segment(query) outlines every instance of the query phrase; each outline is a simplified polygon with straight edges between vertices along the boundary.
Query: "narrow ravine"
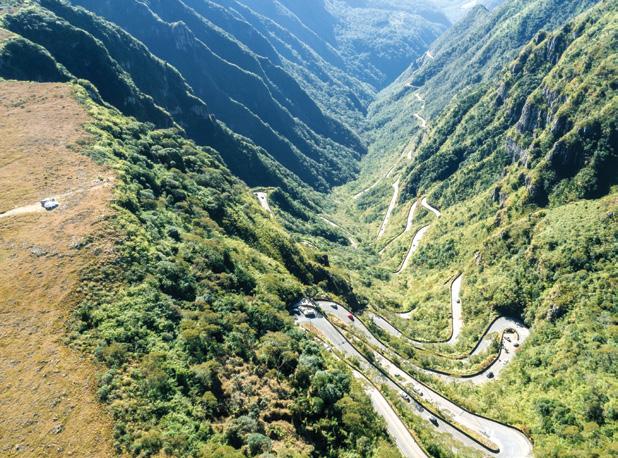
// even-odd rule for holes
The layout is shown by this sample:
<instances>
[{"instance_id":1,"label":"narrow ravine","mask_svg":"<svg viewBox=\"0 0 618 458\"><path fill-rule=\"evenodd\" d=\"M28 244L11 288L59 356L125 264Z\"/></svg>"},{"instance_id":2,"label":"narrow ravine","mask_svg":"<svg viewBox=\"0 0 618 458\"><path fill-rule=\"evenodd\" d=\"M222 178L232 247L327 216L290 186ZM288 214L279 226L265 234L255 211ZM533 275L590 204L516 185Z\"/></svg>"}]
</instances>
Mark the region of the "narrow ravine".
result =
<instances>
[{"instance_id":1,"label":"narrow ravine","mask_svg":"<svg viewBox=\"0 0 618 458\"><path fill-rule=\"evenodd\" d=\"M325 217L321 216L318 217L321 219L329 225L340 230L345 234L348 241L353 248L357 248L358 246L358 242L352 237L350 233L339 225L330 220Z\"/></svg>"}]
</instances>

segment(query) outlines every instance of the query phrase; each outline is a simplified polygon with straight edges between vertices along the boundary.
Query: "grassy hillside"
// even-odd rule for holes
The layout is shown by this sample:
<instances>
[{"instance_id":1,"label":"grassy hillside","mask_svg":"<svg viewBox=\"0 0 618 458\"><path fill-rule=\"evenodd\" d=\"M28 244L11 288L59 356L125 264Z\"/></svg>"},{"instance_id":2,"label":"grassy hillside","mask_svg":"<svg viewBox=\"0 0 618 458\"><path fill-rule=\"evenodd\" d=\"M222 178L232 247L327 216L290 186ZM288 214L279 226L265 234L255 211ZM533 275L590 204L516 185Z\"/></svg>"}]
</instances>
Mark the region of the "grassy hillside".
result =
<instances>
[{"instance_id":1,"label":"grassy hillside","mask_svg":"<svg viewBox=\"0 0 618 458\"><path fill-rule=\"evenodd\" d=\"M80 352L66 346L65 337L67 323L75 306L79 303L80 273L106 256L108 245L89 243L110 215L111 185L115 172L79 154L79 144L87 137L82 127L88 118L68 85L0 81L0 181L2 185L2 201L0 205L0 311L2 318L0 373L3 388L0 394L0 437L0 455L7 457L20 456L42 456L59 457L69 453L79 456L109 456L113 455L112 420L102 409L96 395L96 366ZM54 195L58 197L61 207L52 213L43 211L39 200Z\"/></svg>"},{"instance_id":2,"label":"grassy hillside","mask_svg":"<svg viewBox=\"0 0 618 458\"><path fill-rule=\"evenodd\" d=\"M248 191L224 169L214 153L200 149L171 131L154 131L86 100L93 120L88 131L98 140L87 153L117 169L120 177L115 193L117 214L111 229L116 234L115 259L84 274L85 299L74 315L73 338L76 345L92 353L110 368L102 377L98 396L109 405L116 422L116 440L120 447L134 454L148 454L162 449L171 454L206 453L237 453L225 446L246 447L249 454L258 454L272 447L305 456L313 448L333 457L346 448L373 447L385 433L357 387L349 395L350 377L323 359L318 348L295 330L286 308L310 283L345 291L345 283L294 246L261 210ZM364 408L371 434L367 443L340 422L351 410ZM308 411L302 404L320 398L319 390L332 384L335 393Z\"/></svg>"}]
</instances>

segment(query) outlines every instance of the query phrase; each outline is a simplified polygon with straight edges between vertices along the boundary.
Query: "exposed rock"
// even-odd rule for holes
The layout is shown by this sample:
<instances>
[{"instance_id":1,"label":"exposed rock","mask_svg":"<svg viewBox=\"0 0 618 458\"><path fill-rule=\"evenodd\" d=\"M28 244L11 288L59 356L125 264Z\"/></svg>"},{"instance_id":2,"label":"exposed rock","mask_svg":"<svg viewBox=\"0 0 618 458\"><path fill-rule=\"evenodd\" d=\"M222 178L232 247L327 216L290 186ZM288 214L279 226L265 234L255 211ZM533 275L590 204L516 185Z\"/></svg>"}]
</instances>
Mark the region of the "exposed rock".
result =
<instances>
[{"instance_id":1,"label":"exposed rock","mask_svg":"<svg viewBox=\"0 0 618 458\"><path fill-rule=\"evenodd\" d=\"M526 167L529 159L529 153L519 145L516 140L510 137L506 137L505 144L507 151L510 154L512 163L518 162Z\"/></svg>"},{"instance_id":2,"label":"exposed rock","mask_svg":"<svg viewBox=\"0 0 618 458\"><path fill-rule=\"evenodd\" d=\"M566 310L559 306L555 304L552 304L549 309L546 315L546 320L553 323L554 322L561 317L566 313Z\"/></svg>"},{"instance_id":3,"label":"exposed rock","mask_svg":"<svg viewBox=\"0 0 618 458\"><path fill-rule=\"evenodd\" d=\"M545 111L535 103L530 101L527 101L524 106L520 117L516 125L517 130L521 133L530 133L537 129L541 129L545 127L547 120L547 115Z\"/></svg>"},{"instance_id":4,"label":"exposed rock","mask_svg":"<svg viewBox=\"0 0 618 458\"><path fill-rule=\"evenodd\" d=\"M32 246L30 250L33 255L37 257L42 257L48 254L48 250L47 252L44 248L36 246Z\"/></svg>"}]
</instances>

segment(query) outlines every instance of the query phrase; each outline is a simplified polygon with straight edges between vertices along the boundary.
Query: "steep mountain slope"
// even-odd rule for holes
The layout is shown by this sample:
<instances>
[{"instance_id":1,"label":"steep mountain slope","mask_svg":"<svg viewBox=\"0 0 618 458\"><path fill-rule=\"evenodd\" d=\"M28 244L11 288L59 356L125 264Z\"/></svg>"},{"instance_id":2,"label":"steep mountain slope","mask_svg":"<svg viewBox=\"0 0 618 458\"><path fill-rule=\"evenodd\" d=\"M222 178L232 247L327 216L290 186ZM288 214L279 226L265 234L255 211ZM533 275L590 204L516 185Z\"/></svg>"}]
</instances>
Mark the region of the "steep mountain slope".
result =
<instances>
[{"instance_id":1,"label":"steep mountain slope","mask_svg":"<svg viewBox=\"0 0 618 458\"><path fill-rule=\"evenodd\" d=\"M473 86L495 79L501 70L539 30L553 30L597 2L597 0L575 1L536 0L532 1L507 1L491 12L482 6L475 7L464 20L451 29L432 45L430 53L417 61L392 85L379 95L369 112L368 137L373 149L379 151L403 148L420 122L411 118L414 112L420 113L423 118L429 120L441 112L452 99L463 95L462 90L470 91ZM380 132L389 132L389 137L381 136Z\"/></svg>"},{"instance_id":2,"label":"steep mountain slope","mask_svg":"<svg viewBox=\"0 0 618 458\"><path fill-rule=\"evenodd\" d=\"M449 205L469 197L501 178L504 168L512 163L523 167L519 185L510 183L511 192L525 187L522 204L547 205L550 200L559 203L578 198L594 198L607 194L615 179L609 171L616 166L616 109L614 72L616 63L611 48L617 44L609 23L613 18L611 12L595 25L596 16L568 25L555 34L540 33L521 52L497 87L487 91L479 90L468 97L455 101L437 121L429 139L420 145L407 179L407 192L413 195L424 192L435 182L451 178L440 190L442 205ZM451 179L453 174L461 176L465 183ZM588 68L584 74L578 74L580 68Z\"/></svg>"},{"instance_id":3,"label":"steep mountain slope","mask_svg":"<svg viewBox=\"0 0 618 458\"><path fill-rule=\"evenodd\" d=\"M331 0L308 3L291 0L239 0L255 11L267 17L298 36L313 47L326 61L333 63L342 63L346 72L378 89L382 88L400 74L409 62L409 56L419 56L437 36L445 30L449 24L447 19L428 3L423 1L407 2L382 1L358 2Z\"/></svg>"},{"instance_id":4,"label":"steep mountain slope","mask_svg":"<svg viewBox=\"0 0 618 458\"><path fill-rule=\"evenodd\" d=\"M326 120L317 108L313 111L321 120L321 128L329 130L332 126L342 132L344 140L330 138L314 131L278 102L262 78L221 58L207 47L188 26L164 22L145 4L138 2L124 2L118 4L99 2L90 6L96 6L100 12L108 12L154 52L179 68L198 96L207 100L210 110L234 130L245 135L267 150L279 162L313 187L324 190L333 183L352 175L355 162L362 150L358 141L353 134L332 120ZM11 22L11 26L36 42L28 33L37 33L42 27L20 28ZM44 36L36 38L50 40L40 44L53 48L53 43L60 41ZM26 23L34 18L22 14L14 20ZM294 90L285 94L288 99L293 100ZM350 147L340 144L337 140L347 143ZM306 97L299 103L306 103ZM308 108L307 113L312 114Z\"/></svg>"},{"instance_id":5,"label":"steep mountain slope","mask_svg":"<svg viewBox=\"0 0 618 458\"><path fill-rule=\"evenodd\" d=\"M51 387L63 388L62 370L86 377L86 367L74 373L75 357L58 342L62 332L36 321L41 307L60 307L50 302L61 300L72 315L70 339L74 347L91 355L107 370L99 380L98 398L109 407L115 426L114 439L117 449L136 456L163 453L171 455L239 456L241 448L252 454L268 452L323 455L391 447L385 443L383 425L371 410L369 400L351 379L348 370L321 355L320 349L296 330L286 308L310 285L320 285L337 293L350 293L345 281L312 258L314 254L300 248L263 212L247 187L229 173L214 151L197 147L173 129L155 130L90 99L86 88L78 85L42 86L1 81L2 95L19 89L22 102L6 100L6 108L19 110L28 134L16 137L31 143L20 146L20 159L5 157L12 181L7 182L7 205L22 205L49 195L61 205L48 213L38 204L0 214L9 242L10 264L3 262L4 284L44 283L22 297L3 292L1 305L32 316L27 326L8 323L13 331L3 336L13 357L19 358L15 339L28 330L27 342L49 342L48 353L67 357L49 373L30 366L33 387L46 400ZM70 410L68 402L80 405L74 416L57 415L49 428L60 437L58 453L110 456L108 435L97 440L95 452L89 449L101 415L87 403L93 392L86 386L84 400L73 399L79 388L69 387L52 406ZM33 128L34 116L45 129L55 127L38 108L51 97L58 109L70 106L78 111L77 121L69 124L68 111L57 117L59 135L74 128L79 134L65 146L75 150L55 158L61 140ZM11 432L25 444L7 443L11 453L40 449L29 431ZM4 394L12 410L26 393L17 386ZM347 419L350 415L363 417L362 436ZM37 419L46 424L56 410L41 407L44 414ZM25 373L21 364L32 359L22 358L7 371ZM42 156L27 168L34 144ZM24 264L32 256L29 264L39 265L42 273L34 275ZM8 418L27 421L10 414L3 415L3 429ZM8 142L3 154L17 154ZM30 356L38 360L44 357L33 350ZM17 133L11 126L7 140ZM38 405L24 399L19 404ZM86 421L75 424L85 414Z\"/></svg>"},{"instance_id":6,"label":"steep mountain slope","mask_svg":"<svg viewBox=\"0 0 618 458\"><path fill-rule=\"evenodd\" d=\"M78 11L54 1L47 1L43 3L66 20L62 20L49 10L35 9L4 16L5 26L22 32L41 44L34 43L18 35L12 37L3 45L2 76L9 78L26 79L37 81L66 81L73 77L86 77L93 73L92 79L96 84L101 80L107 89L106 94L100 93L104 100L129 114L135 113L124 105L144 99L156 113L161 112L160 108L152 108L155 104L166 109L166 125L175 122L184 128L190 136L202 144L211 146L223 152L223 157L230 168L251 186L263 185L281 187L303 201L302 194L294 191L303 188L299 178L287 171L263 150L219 124L209 111L207 105L195 95L179 73L170 66L155 57L139 42L121 30L83 11ZM103 59L94 63L88 54L67 53L63 39L66 30L73 31L86 45L90 44ZM117 96L125 85L134 94L123 100ZM100 73L92 65L106 64L112 65ZM106 72L109 78L102 80L99 75ZM75 41L73 46L82 46L81 41ZM67 67L71 68L73 75L67 71Z\"/></svg>"},{"instance_id":7,"label":"steep mountain slope","mask_svg":"<svg viewBox=\"0 0 618 458\"><path fill-rule=\"evenodd\" d=\"M355 229L355 236L375 235L382 218L367 221L368 208L378 207L383 218L392 193L378 191L398 181L402 188L390 217L392 231L362 254L364 262L349 252L332 254L333 264L344 264L358 273L353 274L355 289L370 298L370 312L386 317L391 327L369 327L406 358L403 367L465 408L516 426L531 436L537 456L604 456L613 453L617 422L615 401L617 391L612 323L617 313L615 296L618 235L616 228L618 150L618 64L616 60L618 4L605 0L552 32L538 32L498 76L458 97L436 117L411 156L396 156L391 174L351 205L351 189L336 195L344 203L334 217L354 227L368 224L369 231ZM508 365L498 379L484 384L456 383L431 374L431 369L449 374L474 373L479 367L461 362L460 355L469 353L492 322L502 315L523 320L531 335ZM454 302L461 304L463 328L454 349L442 343L436 352L421 351L412 341L445 342L454 331ZM416 216L408 231L403 232L413 204L428 201L440 210L440 218L423 213ZM449 301L451 279L464 278L460 298ZM415 249L406 270L400 268L412 245ZM403 338L387 334L394 328ZM373 320L369 313L362 320Z\"/></svg>"},{"instance_id":8,"label":"steep mountain slope","mask_svg":"<svg viewBox=\"0 0 618 458\"><path fill-rule=\"evenodd\" d=\"M1 124L0 181L6 197L0 212L0 277L0 309L7 318L0 339L8 353L0 365L9 382L0 397L0 431L11 438L0 454L112 455L150 456L334 458L416 456L451 457L614 456L618 422L615 324L618 256L618 62L617 1L506 0L493 10L479 5L427 49L429 39L448 25L438 8L466 8L477 2L382 0L73 0L13 0L0 3L0 107L7 119ZM416 62L373 102L362 142L352 130L363 125L367 104L413 57ZM362 179L336 188L355 176L367 142L370 153L361 160Z\"/></svg>"},{"instance_id":9,"label":"steep mountain slope","mask_svg":"<svg viewBox=\"0 0 618 458\"><path fill-rule=\"evenodd\" d=\"M505 1L503 0L433 0L433 3L441 9L451 22L456 23L462 19L475 7L481 5L488 9L493 9Z\"/></svg>"},{"instance_id":10,"label":"steep mountain slope","mask_svg":"<svg viewBox=\"0 0 618 458\"><path fill-rule=\"evenodd\" d=\"M332 49L323 50L320 43L306 42L291 31L280 26L277 22L254 11L242 3L227 1L216 2L203 0L186 0L186 4L228 33L259 56L267 58L272 64L282 66L303 88L320 107L323 111L337 117L357 129L364 121L364 113L375 92L370 85L346 73L342 60Z\"/></svg>"}]
</instances>

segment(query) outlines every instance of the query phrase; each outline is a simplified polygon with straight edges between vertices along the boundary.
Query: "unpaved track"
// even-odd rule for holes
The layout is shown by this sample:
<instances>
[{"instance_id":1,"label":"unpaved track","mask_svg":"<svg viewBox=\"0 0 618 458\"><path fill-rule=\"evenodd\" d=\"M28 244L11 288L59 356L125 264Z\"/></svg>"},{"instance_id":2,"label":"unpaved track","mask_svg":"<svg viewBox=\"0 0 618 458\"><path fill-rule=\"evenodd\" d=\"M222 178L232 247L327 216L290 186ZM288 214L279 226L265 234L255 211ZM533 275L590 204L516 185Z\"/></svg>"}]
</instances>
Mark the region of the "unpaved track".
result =
<instances>
[{"instance_id":1,"label":"unpaved track","mask_svg":"<svg viewBox=\"0 0 618 458\"><path fill-rule=\"evenodd\" d=\"M98 179L90 186L61 194L60 195L45 197L45 199L55 199L59 205L58 209L63 208L63 200L77 194L84 193L88 191L92 191L113 184L111 179L100 180ZM44 209L40 201L35 203L15 208L0 214L0 219L40 213L43 214L52 212Z\"/></svg>"},{"instance_id":2,"label":"unpaved track","mask_svg":"<svg viewBox=\"0 0 618 458\"><path fill-rule=\"evenodd\" d=\"M268 214L272 216L273 214L268 201L268 196L266 192L255 192L254 194L257 198L261 206Z\"/></svg>"}]
</instances>

